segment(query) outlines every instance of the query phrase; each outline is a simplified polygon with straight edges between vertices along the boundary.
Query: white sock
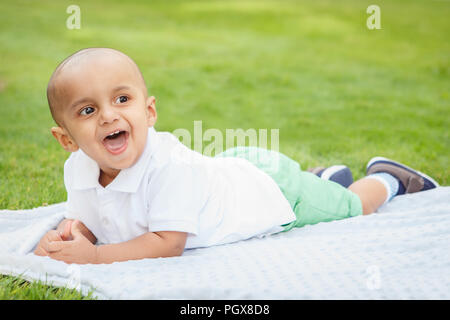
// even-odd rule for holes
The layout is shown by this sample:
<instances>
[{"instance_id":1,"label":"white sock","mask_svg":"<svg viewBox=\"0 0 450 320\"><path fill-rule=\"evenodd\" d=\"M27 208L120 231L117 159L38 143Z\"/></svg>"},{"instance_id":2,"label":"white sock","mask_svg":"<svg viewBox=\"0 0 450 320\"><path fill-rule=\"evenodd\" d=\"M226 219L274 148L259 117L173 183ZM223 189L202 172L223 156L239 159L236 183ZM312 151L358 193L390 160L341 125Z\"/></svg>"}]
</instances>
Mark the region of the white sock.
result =
<instances>
[{"instance_id":1,"label":"white sock","mask_svg":"<svg viewBox=\"0 0 450 320\"><path fill-rule=\"evenodd\" d=\"M397 195L399 187L399 183L398 179L391 175L391 174L383 172L378 172L365 177L366 178L370 178L375 179L379 181L385 186L387 193L387 197L384 203L388 202L396 195Z\"/></svg>"}]
</instances>

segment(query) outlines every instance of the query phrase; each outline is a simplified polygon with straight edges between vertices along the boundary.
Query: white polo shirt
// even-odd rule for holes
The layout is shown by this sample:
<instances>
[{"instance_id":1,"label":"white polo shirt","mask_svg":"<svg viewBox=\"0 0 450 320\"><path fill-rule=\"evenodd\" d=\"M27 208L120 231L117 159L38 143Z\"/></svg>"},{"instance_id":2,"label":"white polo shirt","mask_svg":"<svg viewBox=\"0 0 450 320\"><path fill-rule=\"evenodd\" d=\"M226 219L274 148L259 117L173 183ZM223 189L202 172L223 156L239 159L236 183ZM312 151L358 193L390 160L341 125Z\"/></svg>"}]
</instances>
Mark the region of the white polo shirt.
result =
<instances>
[{"instance_id":1,"label":"white polo shirt","mask_svg":"<svg viewBox=\"0 0 450 320\"><path fill-rule=\"evenodd\" d=\"M98 181L100 171L97 163L80 150L71 154L64 166L64 180L68 196L66 218L80 220L92 231L101 244L126 242L147 232L168 231L188 232L186 248L206 247L250 238L254 236L282 231L280 226L295 220L295 215L288 202L273 179L246 159L236 158L209 157L185 147L173 134L166 132L158 132L153 128L149 128L147 142L144 152L133 166L122 170L112 182L104 188Z\"/></svg>"}]
</instances>

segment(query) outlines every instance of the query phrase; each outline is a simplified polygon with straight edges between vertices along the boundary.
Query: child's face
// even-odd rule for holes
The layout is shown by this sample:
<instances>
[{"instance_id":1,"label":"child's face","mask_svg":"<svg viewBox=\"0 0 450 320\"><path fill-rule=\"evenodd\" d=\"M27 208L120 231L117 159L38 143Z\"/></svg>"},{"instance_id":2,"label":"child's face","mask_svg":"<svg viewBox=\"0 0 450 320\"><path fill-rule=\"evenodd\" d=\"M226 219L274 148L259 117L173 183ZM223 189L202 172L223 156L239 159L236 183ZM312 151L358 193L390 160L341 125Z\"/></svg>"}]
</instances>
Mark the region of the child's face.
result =
<instances>
[{"instance_id":1,"label":"child's face","mask_svg":"<svg viewBox=\"0 0 450 320\"><path fill-rule=\"evenodd\" d=\"M66 150L73 152L80 148L90 157L96 161L103 172L115 177L120 170L131 166L138 160L146 145L148 127L153 126L156 121L155 97L148 97L145 85L137 69L129 60L116 54L100 57L95 57L75 66L67 66L57 78L57 106L63 127L52 128L52 133Z\"/></svg>"}]
</instances>

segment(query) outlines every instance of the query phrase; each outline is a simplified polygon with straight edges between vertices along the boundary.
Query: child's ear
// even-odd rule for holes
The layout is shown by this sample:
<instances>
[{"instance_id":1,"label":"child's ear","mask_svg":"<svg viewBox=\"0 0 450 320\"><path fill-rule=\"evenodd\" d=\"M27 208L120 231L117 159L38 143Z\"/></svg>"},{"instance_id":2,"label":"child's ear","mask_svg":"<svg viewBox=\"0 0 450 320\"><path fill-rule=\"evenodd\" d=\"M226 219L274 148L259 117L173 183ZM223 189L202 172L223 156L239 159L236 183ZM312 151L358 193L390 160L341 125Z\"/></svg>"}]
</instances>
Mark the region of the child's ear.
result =
<instances>
[{"instance_id":1,"label":"child's ear","mask_svg":"<svg viewBox=\"0 0 450 320\"><path fill-rule=\"evenodd\" d=\"M52 126L51 131L53 135L60 144L66 151L73 152L77 151L79 148L78 146L69 135L65 129L61 127L53 127Z\"/></svg>"},{"instance_id":2,"label":"child's ear","mask_svg":"<svg viewBox=\"0 0 450 320\"><path fill-rule=\"evenodd\" d=\"M149 127L151 127L156 123L157 117L156 106L155 104L156 100L154 96L152 96L147 98L146 107L147 122Z\"/></svg>"}]
</instances>

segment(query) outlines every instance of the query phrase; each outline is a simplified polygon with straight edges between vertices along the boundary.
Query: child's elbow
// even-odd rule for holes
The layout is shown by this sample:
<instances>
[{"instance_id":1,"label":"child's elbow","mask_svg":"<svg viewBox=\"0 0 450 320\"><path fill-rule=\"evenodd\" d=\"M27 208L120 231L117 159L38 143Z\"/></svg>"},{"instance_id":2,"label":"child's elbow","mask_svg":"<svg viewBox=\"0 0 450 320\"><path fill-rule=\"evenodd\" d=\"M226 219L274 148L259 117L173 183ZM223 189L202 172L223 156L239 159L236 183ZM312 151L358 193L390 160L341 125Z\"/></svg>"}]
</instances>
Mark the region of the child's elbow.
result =
<instances>
[{"instance_id":1,"label":"child's elbow","mask_svg":"<svg viewBox=\"0 0 450 320\"><path fill-rule=\"evenodd\" d=\"M174 252L174 256L173 254L174 257L180 256L182 255L184 251L184 247L178 247L176 248L175 248L173 252Z\"/></svg>"},{"instance_id":2,"label":"child's elbow","mask_svg":"<svg viewBox=\"0 0 450 320\"><path fill-rule=\"evenodd\" d=\"M171 252L172 252L172 256L181 256L183 254L185 247L185 241L177 241L172 245Z\"/></svg>"},{"instance_id":3,"label":"child's elbow","mask_svg":"<svg viewBox=\"0 0 450 320\"><path fill-rule=\"evenodd\" d=\"M157 256L156 257L168 258L169 257L177 257L182 255L184 251L184 247L177 245L169 245Z\"/></svg>"},{"instance_id":4,"label":"child's elbow","mask_svg":"<svg viewBox=\"0 0 450 320\"><path fill-rule=\"evenodd\" d=\"M183 254L186 243L187 234L186 233L176 232L167 232L163 234L165 242L167 257L178 257L182 255Z\"/></svg>"},{"instance_id":5,"label":"child's elbow","mask_svg":"<svg viewBox=\"0 0 450 320\"><path fill-rule=\"evenodd\" d=\"M171 257L180 256L182 255L184 251L187 238L187 234L186 233L178 232L158 232L157 234L163 239L164 243L164 248L165 254L162 256L167 257Z\"/></svg>"}]
</instances>

